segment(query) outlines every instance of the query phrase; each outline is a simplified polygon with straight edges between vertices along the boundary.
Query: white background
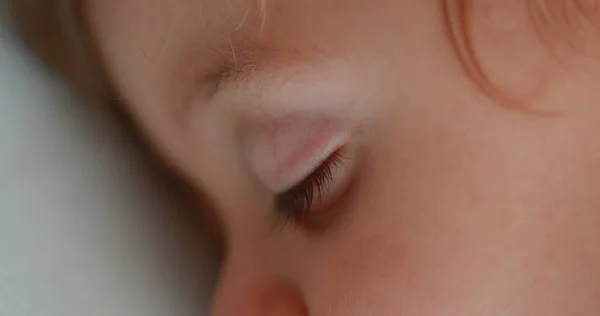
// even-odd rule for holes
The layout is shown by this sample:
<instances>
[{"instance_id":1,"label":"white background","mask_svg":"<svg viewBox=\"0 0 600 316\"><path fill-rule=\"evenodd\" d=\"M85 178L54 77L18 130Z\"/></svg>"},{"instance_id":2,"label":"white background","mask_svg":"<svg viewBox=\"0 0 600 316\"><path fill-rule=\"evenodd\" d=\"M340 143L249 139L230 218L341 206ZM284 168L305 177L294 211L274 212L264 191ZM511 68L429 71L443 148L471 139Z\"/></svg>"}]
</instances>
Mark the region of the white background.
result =
<instances>
[{"instance_id":1,"label":"white background","mask_svg":"<svg viewBox=\"0 0 600 316\"><path fill-rule=\"evenodd\" d=\"M113 124L94 111L94 106L76 100L56 79L41 71L36 61L17 45L5 22L0 23L0 316L204 316L210 292L208 286L213 278L212 263L200 238L198 230L184 204L178 202L136 148L135 143Z\"/></svg>"}]
</instances>

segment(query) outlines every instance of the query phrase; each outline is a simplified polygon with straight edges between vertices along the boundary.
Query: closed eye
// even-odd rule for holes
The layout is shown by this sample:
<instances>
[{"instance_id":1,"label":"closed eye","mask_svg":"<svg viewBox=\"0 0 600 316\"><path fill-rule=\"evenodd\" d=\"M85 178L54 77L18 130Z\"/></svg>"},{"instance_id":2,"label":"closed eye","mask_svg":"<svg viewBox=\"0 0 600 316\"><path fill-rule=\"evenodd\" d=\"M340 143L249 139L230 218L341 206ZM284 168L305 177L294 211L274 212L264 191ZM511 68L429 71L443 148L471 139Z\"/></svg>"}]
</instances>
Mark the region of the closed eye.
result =
<instances>
[{"instance_id":1,"label":"closed eye","mask_svg":"<svg viewBox=\"0 0 600 316\"><path fill-rule=\"evenodd\" d=\"M326 208L335 202L335 198L340 195L335 194L343 188L343 184L340 180L345 179L340 175L347 172L346 167L347 158L338 150L331 155L308 176L297 185L285 192L278 195L276 201L277 210L287 223L291 223L298 226L305 227L310 227L312 223L312 218L315 212L326 212Z\"/></svg>"}]
</instances>

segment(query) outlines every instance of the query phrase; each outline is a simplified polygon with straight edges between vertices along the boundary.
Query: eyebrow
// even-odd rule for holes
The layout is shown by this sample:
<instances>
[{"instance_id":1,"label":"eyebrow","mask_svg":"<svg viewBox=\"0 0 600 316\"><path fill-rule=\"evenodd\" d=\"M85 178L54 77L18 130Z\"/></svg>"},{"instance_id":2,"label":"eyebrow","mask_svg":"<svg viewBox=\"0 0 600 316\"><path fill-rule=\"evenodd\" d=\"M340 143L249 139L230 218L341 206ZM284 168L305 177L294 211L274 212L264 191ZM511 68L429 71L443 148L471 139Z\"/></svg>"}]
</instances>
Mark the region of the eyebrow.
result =
<instances>
[{"instance_id":1,"label":"eyebrow","mask_svg":"<svg viewBox=\"0 0 600 316\"><path fill-rule=\"evenodd\" d=\"M235 42L229 38L226 44L222 44L207 48L218 56L217 68L205 76L204 81L212 86L217 90L222 86L233 82L242 83L247 82L254 77L256 73L265 69L269 63L265 48L260 47L255 43L244 41Z\"/></svg>"},{"instance_id":2,"label":"eyebrow","mask_svg":"<svg viewBox=\"0 0 600 316\"><path fill-rule=\"evenodd\" d=\"M224 44L209 47L209 50L216 54L219 58L218 66L215 71L208 74L205 78L205 84L210 84L216 93L222 87L231 84L245 85L250 83L260 85L264 80L277 74L279 70L298 64L306 60L306 58L301 57L298 51L292 49L280 48L272 46L258 38L233 40L229 36Z\"/></svg>"}]
</instances>

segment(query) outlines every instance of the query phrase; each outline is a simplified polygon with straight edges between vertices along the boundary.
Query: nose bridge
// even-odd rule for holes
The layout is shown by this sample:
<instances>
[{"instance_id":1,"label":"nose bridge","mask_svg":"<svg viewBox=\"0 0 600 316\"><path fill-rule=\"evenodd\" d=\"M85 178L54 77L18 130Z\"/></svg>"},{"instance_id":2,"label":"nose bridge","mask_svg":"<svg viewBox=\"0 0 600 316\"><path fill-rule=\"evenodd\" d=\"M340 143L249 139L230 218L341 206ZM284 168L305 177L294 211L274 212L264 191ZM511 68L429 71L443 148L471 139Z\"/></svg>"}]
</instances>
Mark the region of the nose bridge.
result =
<instances>
[{"instance_id":1,"label":"nose bridge","mask_svg":"<svg viewBox=\"0 0 600 316\"><path fill-rule=\"evenodd\" d=\"M251 258L248 252L232 253L230 257L226 262L219 280L212 307L212 316L299 316L304 316L308 315L306 307L300 290L292 279L275 273L268 263Z\"/></svg>"}]
</instances>

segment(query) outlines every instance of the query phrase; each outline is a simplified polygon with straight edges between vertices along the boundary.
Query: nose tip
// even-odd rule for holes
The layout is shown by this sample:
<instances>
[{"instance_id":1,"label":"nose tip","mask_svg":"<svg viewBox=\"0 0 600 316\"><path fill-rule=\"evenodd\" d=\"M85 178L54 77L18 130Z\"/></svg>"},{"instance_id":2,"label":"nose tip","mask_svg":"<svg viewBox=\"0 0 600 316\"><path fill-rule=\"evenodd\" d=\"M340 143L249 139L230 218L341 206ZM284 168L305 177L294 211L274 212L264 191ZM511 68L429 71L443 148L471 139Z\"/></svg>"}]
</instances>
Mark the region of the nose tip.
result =
<instances>
[{"instance_id":1,"label":"nose tip","mask_svg":"<svg viewBox=\"0 0 600 316\"><path fill-rule=\"evenodd\" d=\"M276 286L270 290L273 293L265 295L263 299L262 308L266 314L261 314L272 316L278 315L293 316L307 316L308 314L306 305L299 291L290 286L281 285L280 288Z\"/></svg>"},{"instance_id":2,"label":"nose tip","mask_svg":"<svg viewBox=\"0 0 600 316\"><path fill-rule=\"evenodd\" d=\"M213 303L212 316L308 316L308 311L300 291L290 282L279 281L272 280L264 283L259 280L254 285L243 281L246 277L236 279L233 277L227 277L219 286Z\"/></svg>"}]
</instances>

